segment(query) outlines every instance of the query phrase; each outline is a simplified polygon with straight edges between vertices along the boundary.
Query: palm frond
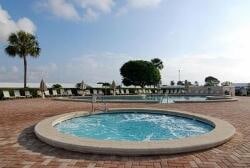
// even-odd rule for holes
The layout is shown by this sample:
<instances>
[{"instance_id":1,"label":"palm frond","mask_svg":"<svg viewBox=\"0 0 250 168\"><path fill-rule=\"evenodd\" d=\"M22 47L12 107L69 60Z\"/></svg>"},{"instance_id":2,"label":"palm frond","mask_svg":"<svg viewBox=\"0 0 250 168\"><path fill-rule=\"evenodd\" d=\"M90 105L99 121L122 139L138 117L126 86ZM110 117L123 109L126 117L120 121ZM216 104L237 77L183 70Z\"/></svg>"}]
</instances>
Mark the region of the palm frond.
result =
<instances>
[{"instance_id":1,"label":"palm frond","mask_svg":"<svg viewBox=\"0 0 250 168\"><path fill-rule=\"evenodd\" d=\"M10 45L6 47L5 50L6 54L7 54L12 57L15 57L17 54L17 48L14 46Z\"/></svg>"}]
</instances>

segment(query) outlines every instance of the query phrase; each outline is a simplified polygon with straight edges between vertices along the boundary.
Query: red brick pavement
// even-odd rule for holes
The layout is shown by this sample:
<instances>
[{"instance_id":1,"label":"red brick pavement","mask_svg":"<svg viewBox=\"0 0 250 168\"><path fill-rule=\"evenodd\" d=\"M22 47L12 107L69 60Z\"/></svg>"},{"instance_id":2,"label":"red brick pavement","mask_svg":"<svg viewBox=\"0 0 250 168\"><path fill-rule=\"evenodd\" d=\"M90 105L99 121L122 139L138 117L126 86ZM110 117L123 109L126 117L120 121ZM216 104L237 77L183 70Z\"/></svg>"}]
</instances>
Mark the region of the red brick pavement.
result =
<instances>
[{"instance_id":1,"label":"red brick pavement","mask_svg":"<svg viewBox=\"0 0 250 168\"><path fill-rule=\"evenodd\" d=\"M221 146L208 150L197 152L184 154L174 155L148 156L144 157L123 157L85 154L74 152L66 151L62 149L54 148L38 140L33 133L34 124L47 117L63 113L79 110L89 110L91 105L87 103L71 102L62 102L49 100L35 99L0 101L0 168L4 167L40 168L44 167L53 168L65 168L69 167L80 168L84 167L89 168L148 168L173 167L177 168L200 167L206 168L215 167L250 167L250 98L239 98L238 102L198 104L121 104L109 104L108 107L151 107L189 111L195 113L199 113L223 119L228 121L236 127L237 132L232 140Z\"/></svg>"}]
</instances>

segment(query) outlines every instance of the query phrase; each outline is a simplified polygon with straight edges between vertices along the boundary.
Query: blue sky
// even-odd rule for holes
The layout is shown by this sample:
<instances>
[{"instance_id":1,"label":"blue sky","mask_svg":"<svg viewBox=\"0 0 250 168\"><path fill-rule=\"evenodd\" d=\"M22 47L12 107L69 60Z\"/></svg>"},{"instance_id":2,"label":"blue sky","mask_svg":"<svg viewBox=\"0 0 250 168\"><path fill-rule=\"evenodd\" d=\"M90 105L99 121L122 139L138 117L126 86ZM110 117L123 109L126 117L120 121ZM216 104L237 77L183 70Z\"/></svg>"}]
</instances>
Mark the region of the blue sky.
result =
<instances>
[{"instance_id":1,"label":"blue sky","mask_svg":"<svg viewBox=\"0 0 250 168\"><path fill-rule=\"evenodd\" d=\"M213 75L222 81L249 82L250 76L248 69L250 58L250 11L250 1L245 0L131 0L21 0L0 0L0 82L23 82L23 65L22 60L15 58L10 58L3 52L8 34L13 31L24 30L36 34L43 52L38 59L29 58L28 77L28 82L38 82L43 78L49 82L77 82L83 80L90 83L115 80L120 83L119 67L125 62L131 59L144 59L149 60L155 57L161 58L164 62L166 67L162 72L163 83L178 79L178 70L181 69L181 79L202 82L206 76Z\"/></svg>"}]
</instances>

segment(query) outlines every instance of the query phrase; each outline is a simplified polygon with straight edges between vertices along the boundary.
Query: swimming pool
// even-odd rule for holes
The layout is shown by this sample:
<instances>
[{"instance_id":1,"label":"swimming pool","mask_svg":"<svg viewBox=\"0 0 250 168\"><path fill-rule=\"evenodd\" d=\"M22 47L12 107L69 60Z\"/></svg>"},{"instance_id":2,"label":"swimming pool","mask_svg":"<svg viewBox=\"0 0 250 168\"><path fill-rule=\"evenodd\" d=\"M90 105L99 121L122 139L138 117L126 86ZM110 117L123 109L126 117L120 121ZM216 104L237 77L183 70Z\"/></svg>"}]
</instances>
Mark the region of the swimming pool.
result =
<instances>
[{"instance_id":1,"label":"swimming pool","mask_svg":"<svg viewBox=\"0 0 250 168\"><path fill-rule=\"evenodd\" d=\"M96 101L99 102L111 102L109 103L115 102L128 103L132 102L139 103L173 103L177 101L204 101L206 100L206 96L180 96L182 95L177 96L159 95L118 95L114 96L110 95L106 96L100 96L100 95L96 97ZM69 100L81 101L86 102L91 102L92 100L92 96L77 96L68 98ZM66 100L67 98L60 98L57 100Z\"/></svg>"},{"instance_id":2,"label":"swimming pool","mask_svg":"<svg viewBox=\"0 0 250 168\"><path fill-rule=\"evenodd\" d=\"M86 116L74 118L58 123L55 127L59 132L70 135L82 138L89 138L101 140L126 141L146 141L165 140L178 139L182 138L198 136L209 132L215 128L212 125L195 119L159 113L153 111L147 112L129 111L131 112L121 112L103 113Z\"/></svg>"}]
</instances>

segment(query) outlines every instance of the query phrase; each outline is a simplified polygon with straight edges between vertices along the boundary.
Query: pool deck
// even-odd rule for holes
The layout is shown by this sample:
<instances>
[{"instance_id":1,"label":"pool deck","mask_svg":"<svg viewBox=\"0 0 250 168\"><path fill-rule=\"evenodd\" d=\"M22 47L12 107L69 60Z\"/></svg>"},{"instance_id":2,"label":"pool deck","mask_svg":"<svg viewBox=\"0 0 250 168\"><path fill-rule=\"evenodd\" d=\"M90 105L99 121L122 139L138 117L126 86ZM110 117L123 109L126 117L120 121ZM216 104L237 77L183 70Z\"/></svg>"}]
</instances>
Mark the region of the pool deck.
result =
<instances>
[{"instance_id":1,"label":"pool deck","mask_svg":"<svg viewBox=\"0 0 250 168\"><path fill-rule=\"evenodd\" d=\"M53 101L49 99L45 100L39 99L35 99L0 101L0 168L5 167L14 168L12 167L35 168L43 167L60 168L74 167L77 168L85 167L90 168L99 168L103 167L108 168L148 168L153 167L157 168L164 167L180 167L184 168L191 167L202 167L206 168L219 167L250 167L250 97L238 97L239 101L231 102L209 103L165 104L108 104L108 107L118 108L123 107L131 108L136 107L146 108L149 107L173 110L187 111L219 118L229 122L236 128L236 133L232 140L221 146L208 150L184 154L136 157L129 157L111 156L84 154L75 152L71 152L52 147L38 140L33 132L34 125L41 120L48 117L69 112L87 110L91 110L91 104L87 103Z\"/></svg>"}]
</instances>

